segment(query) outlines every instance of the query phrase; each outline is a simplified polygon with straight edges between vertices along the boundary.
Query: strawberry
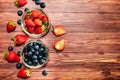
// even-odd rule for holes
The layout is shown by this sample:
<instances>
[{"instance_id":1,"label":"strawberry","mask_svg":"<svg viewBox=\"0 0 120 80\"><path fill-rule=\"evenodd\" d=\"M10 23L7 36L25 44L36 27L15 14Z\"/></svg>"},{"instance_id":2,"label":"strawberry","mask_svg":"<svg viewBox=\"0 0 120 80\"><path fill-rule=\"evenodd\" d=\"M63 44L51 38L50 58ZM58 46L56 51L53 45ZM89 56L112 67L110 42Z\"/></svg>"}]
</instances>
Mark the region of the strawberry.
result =
<instances>
[{"instance_id":1,"label":"strawberry","mask_svg":"<svg viewBox=\"0 0 120 80\"><path fill-rule=\"evenodd\" d=\"M54 48L59 51L63 50L65 45L65 40L63 39L61 40L59 40L54 43Z\"/></svg>"},{"instance_id":2,"label":"strawberry","mask_svg":"<svg viewBox=\"0 0 120 80\"><path fill-rule=\"evenodd\" d=\"M39 26L37 26L34 31L35 34L39 34L42 33L42 28Z\"/></svg>"},{"instance_id":3,"label":"strawberry","mask_svg":"<svg viewBox=\"0 0 120 80\"><path fill-rule=\"evenodd\" d=\"M30 69L24 67L20 69L17 74L17 77L25 79L29 77L30 77Z\"/></svg>"},{"instance_id":4,"label":"strawberry","mask_svg":"<svg viewBox=\"0 0 120 80\"><path fill-rule=\"evenodd\" d=\"M46 16L42 16L42 22L45 23L47 22L47 17Z\"/></svg>"},{"instance_id":5,"label":"strawberry","mask_svg":"<svg viewBox=\"0 0 120 80\"><path fill-rule=\"evenodd\" d=\"M37 10L33 10L31 11L32 15L33 18L37 18L38 17L38 13Z\"/></svg>"},{"instance_id":6,"label":"strawberry","mask_svg":"<svg viewBox=\"0 0 120 80\"><path fill-rule=\"evenodd\" d=\"M15 51L8 51L10 52L5 52L4 54L4 58L9 62L19 62L20 60L19 56L17 55Z\"/></svg>"},{"instance_id":7,"label":"strawberry","mask_svg":"<svg viewBox=\"0 0 120 80\"><path fill-rule=\"evenodd\" d=\"M20 7L22 7L26 5L27 4L27 0L15 0L14 2L15 6Z\"/></svg>"},{"instance_id":8,"label":"strawberry","mask_svg":"<svg viewBox=\"0 0 120 80\"><path fill-rule=\"evenodd\" d=\"M35 27L35 26L34 22L30 19L26 19L25 23L27 27L28 26Z\"/></svg>"},{"instance_id":9,"label":"strawberry","mask_svg":"<svg viewBox=\"0 0 120 80\"><path fill-rule=\"evenodd\" d=\"M34 19L34 24L37 26L42 26L42 21L39 19Z\"/></svg>"},{"instance_id":10,"label":"strawberry","mask_svg":"<svg viewBox=\"0 0 120 80\"><path fill-rule=\"evenodd\" d=\"M16 29L16 25L13 21L9 21L7 24L6 29L8 33L14 31Z\"/></svg>"},{"instance_id":11,"label":"strawberry","mask_svg":"<svg viewBox=\"0 0 120 80\"><path fill-rule=\"evenodd\" d=\"M60 36L66 33L65 29L61 26L59 25L55 26L55 27L53 31L56 36Z\"/></svg>"},{"instance_id":12,"label":"strawberry","mask_svg":"<svg viewBox=\"0 0 120 80\"><path fill-rule=\"evenodd\" d=\"M30 33L33 33L34 31L34 27L27 27L27 31Z\"/></svg>"},{"instance_id":13,"label":"strawberry","mask_svg":"<svg viewBox=\"0 0 120 80\"><path fill-rule=\"evenodd\" d=\"M14 37L16 38L11 39L14 41L15 45L20 46L25 43L28 39L28 36L22 34L18 34Z\"/></svg>"}]
</instances>

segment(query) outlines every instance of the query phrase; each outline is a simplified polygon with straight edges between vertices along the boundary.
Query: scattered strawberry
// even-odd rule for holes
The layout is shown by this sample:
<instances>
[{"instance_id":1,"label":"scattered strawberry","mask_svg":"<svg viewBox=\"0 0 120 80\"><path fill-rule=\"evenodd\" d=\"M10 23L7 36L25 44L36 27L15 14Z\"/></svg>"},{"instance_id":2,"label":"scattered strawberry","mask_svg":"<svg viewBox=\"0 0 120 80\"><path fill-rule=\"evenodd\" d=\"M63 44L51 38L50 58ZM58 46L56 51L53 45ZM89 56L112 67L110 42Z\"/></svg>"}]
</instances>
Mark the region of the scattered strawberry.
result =
<instances>
[{"instance_id":1,"label":"scattered strawberry","mask_svg":"<svg viewBox=\"0 0 120 80\"><path fill-rule=\"evenodd\" d=\"M34 31L34 27L27 27L27 31L30 33L33 33Z\"/></svg>"},{"instance_id":2,"label":"scattered strawberry","mask_svg":"<svg viewBox=\"0 0 120 80\"><path fill-rule=\"evenodd\" d=\"M34 24L37 26L42 26L42 21L39 19L34 19Z\"/></svg>"},{"instance_id":3,"label":"scattered strawberry","mask_svg":"<svg viewBox=\"0 0 120 80\"><path fill-rule=\"evenodd\" d=\"M27 4L27 0L15 0L14 2L15 6L20 7L22 7L26 5Z\"/></svg>"},{"instance_id":4,"label":"scattered strawberry","mask_svg":"<svg viewBox=\"0 0 120 80\"><path fill-rule=\"evenodd\" d=\"M34 31L35 34L39 34L42 33L42 28L39 26L37 26Z\"/></svg>"},{"instance_id":5,"label":"scattered strawberry","mask_svg":"<svg viewBox=\"0 0 120 80\"><path fill-rule=\"evenodd\" d=\"M30 19L26 19L25 23L27 24L25 25L30 27L31 25L31 27L35 27L35 26L34 22Z\"/></svg>"},{"instance_id":6,"label":"scattered strawberry","mask_svg":"<svg viewBox=\"0 0 120 80\"><path fill-rule=\"evenodd\" d=\"M63 50L65 45L65 40L63 39L61 40L59 40L54 43L54 48L59 51Z\"/></svg>"},{"instance_id":7,"label":"scattered strawberry","mask_svg":"<svg viewBox=\"0 0 120 80\"><path fill-rule=\"evenodd\" d=\"M53 31L56 36L60 36L66 33L65 29L61 26L59 25L55 26L55 27Z\"/></svg>"},{"instance_id":8,"label":"scattered strawberry","mask_svg":"<svg viewBox=\"0 0 120 80\"><path fill-rule=\"evenodd\" d=\"M9 21L7 24L6 29L8 33L11 32L12 32L16 29L16 25L13 21Z\"/></svg>"},{"instance_id":9,"label":"scattered strawberry","mask_svg":"<svg viewBox=\"0 0 120 80\"><path fill-rule=\"evenodd\" d=\"M22 34L18 34L14 37L16 38L11 39L14 41L15 45L20 46L25 43L28 39L28 36Z\"/></svg>"},{"instance_id":10,"label":"scattered strawberry","mask_svg":"<svg viewBox=\"0 0 120 80\"><path fill-rule=\"evenodd\" d=\"M47 17L46 16L42 16L42 22L45 23L47 22Z\"/></svg>"},{"instance_id":11,"label":"scattered strawberry","mask_svg":"<svg viewBox=\"0 0 120 80\"><path fill-rule=\"evenodd\" d=\"M24 67L22 68L21 68L17 74L17 77L25 79L29 77L30 77L30 69Z\"/></svg>"},{"instance_id":12,"label":"scattered strawberry","mask_svg":"<svg viewBox=\"0 0 120 80\"><path fill-rule=\"evenodd\" d=\"M9 62L19 62L20 60L19 56L17 55L15 51L8 51L10 52L5 52L4 54L4 58Z\"/></svg>"}]
</instances>

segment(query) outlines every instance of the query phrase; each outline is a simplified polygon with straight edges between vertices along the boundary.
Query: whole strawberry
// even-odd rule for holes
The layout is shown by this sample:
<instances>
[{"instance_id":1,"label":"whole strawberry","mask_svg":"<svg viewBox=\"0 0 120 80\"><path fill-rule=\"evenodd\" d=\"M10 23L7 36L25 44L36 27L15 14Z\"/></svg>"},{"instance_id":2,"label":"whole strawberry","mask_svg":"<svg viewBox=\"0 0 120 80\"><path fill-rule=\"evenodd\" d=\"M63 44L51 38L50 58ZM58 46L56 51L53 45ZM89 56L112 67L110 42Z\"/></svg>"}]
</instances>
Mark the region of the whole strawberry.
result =
<instances>
[{"instance_id":1,"label":"whole strawberry","mask_svg":"<svg viewBox=\"0 0 120 80\"><path fill-rule=\"evenodd\" d=\"M26 26L30 27L28 26L32 27L36 27L35 26L34 22L30 19L26 19L25 23L26 25Z\"/></svg>"},{"instance_id":2,"label":"whole strawberry","mask_svg":"<svg viewBox=\"0 0 120 80\"><path fill-rule=\"evenodd\" d=\"M30 77L30 69L23 67L22 70L21 68L17 74L17 77L25 79L29 77Z\"/></svg>"},{"instance_id":3,"label":"whole strawberry","mask_svg":"<svg viewBox=\"0 0 120 80\"><path fill-rule=\"evenodd\" d=\"M13 21L9 21L7 24L6 29L8 33L12 32L16 29L16 25Z\"/></svg>"},{"instance_id":4,"label":"whole strawberry","mask_svg":"<svg viewBox=\"0 0 120 80\"><path fill-rule=\"evenodd\" d=\"M4 53L4 57L7 61L12 63L13 62L19 62L20 60L19 56L17 55L15 51L8 51L10 52L6 52Z\"/></svg>"},{"instance_id":5,"label":"whole strawberry","mask_svg":"<svg viewBox=\"0 0 120 80\"><path fill-rule=\"evenodd\" d=\"M18 34L11 40L13 40L16 46L20 46L25 43L28 39L28 36L22 34Z\"/></svg>"},{"instance_id":6,"label":"whole strawberry","mask_svg":"<svg viewBox=\"0 0 120 80\"><path fill-rule=\"evenodd\" d=\"M14 2L15 6L20 7L22 7L26 5L27 4L27 0L15 0Z\"/></svg>"},{"instance_id":7,"label":"whole strawberry","mask_svg":"<svg viewBox=\"0 0 120 80\"><path fill-rule=\"evenodd\" d=\"M34 33L37 34L38 34L42 33L42 29L41 26L36 26L38 27L35 27Z\"/></svg>"}]
</instances>

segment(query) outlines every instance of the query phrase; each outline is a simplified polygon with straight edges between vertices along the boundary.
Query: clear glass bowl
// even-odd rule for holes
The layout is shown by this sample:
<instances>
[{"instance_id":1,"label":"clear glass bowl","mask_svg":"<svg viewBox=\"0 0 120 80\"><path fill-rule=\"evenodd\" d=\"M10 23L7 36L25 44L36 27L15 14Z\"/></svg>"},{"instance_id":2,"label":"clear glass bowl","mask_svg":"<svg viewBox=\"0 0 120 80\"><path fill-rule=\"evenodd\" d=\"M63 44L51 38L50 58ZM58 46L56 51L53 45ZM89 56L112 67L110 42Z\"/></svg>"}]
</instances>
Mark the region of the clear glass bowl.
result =
<instances>
[{"instance_id":1,"label":"clear glass bowl","mask_svg":"<svg viewBox=\"0 0 120 80\"><path fill-rule=\"evenodd\" d=\"M27 13L26 11L22 17L21 25L22 29L25 33L31 37L36 38L40 38L46 35L49 31L51 26L49 18L47 14L41 9L30 9L32 10L28 10ZM25 28L25 20L24 19L26 14L30 11L32 11L33 10L38 10L44 14L47 18L48 21L47 28L45 31L40 34L29 33Z\"/></svg>"},{"instance_id":2,"label":"clear glass bowl","mask_svg":"<svg viewBox=\"0 0 120 80\"><path fill-rule=\"evenodd\" d=\"M21 57L22 62L26 67L31 68L39 68L43 66L48 62L49 56L49 51L47 47L43 44L44 43L39 40L30 40L27 42L22 46ZM31 65L29 65L23 60L25 59L24 54L24 50L27 46L29 43L33 43L34 42L38 44L42 45L46 48L44 49L48 51L47 52L45 59L46 58L45 62L41 64L38 62L39 63L35 66ZM40 54L40 53L39 52L39 54ZM38 57L38 56L37 55L37 57Z\"/></svg>"}]
</instances>

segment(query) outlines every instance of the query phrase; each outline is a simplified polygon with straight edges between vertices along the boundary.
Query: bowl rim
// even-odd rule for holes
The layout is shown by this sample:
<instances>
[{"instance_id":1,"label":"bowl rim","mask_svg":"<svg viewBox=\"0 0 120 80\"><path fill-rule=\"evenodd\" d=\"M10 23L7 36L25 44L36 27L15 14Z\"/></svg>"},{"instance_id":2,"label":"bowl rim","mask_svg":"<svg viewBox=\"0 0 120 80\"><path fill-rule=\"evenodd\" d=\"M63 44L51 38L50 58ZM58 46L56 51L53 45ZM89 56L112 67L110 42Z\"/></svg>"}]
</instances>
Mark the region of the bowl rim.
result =
<instances>
[{"instance_id":1,"label":"bowl rim","mask_svg":"<svg viewBox=\"0 0 120 80\"><path fill-rule=\"evenodd\" d=\"M21 53L21 57L20 57L22 62L26 67L31 68L41 68L42 67L48 62L49 58L49 50L41 40L29 40L22 46ZM23 51L27 44L32 43L30 42L35 42L43 44L48 51L47 55L46 59L47 58L45 61L45 63L41 64L43 65L31 66L29 65L24 61L23 56Z\"/></svg>"},{"instance_id":2,"label":"bowl rim","mask_svg":"<svg viewBox=\"0 0 120 80\"><path fill-rule=\"evenodd\" d=\"M32 9L31 9L25 12L22 17L21 22L21 26L24 33L33 38L40 38L46 35L49 31L51 27L51 23L48 15L43 9L34 8ZM25 27L24 18L27 12L28 14L29 11L33 11L31 10L39 10L47 17L48 21L47 30L43 32L40 34L33 34L35 33L32 34L27 31L26 31Z\"/></svg>"}]
</instances>

